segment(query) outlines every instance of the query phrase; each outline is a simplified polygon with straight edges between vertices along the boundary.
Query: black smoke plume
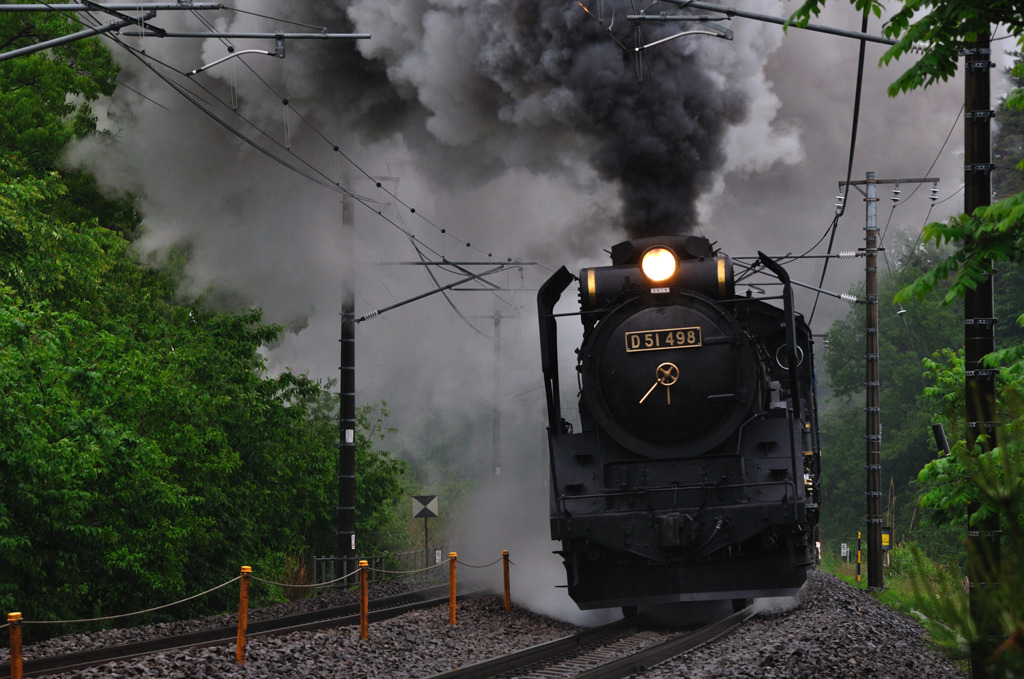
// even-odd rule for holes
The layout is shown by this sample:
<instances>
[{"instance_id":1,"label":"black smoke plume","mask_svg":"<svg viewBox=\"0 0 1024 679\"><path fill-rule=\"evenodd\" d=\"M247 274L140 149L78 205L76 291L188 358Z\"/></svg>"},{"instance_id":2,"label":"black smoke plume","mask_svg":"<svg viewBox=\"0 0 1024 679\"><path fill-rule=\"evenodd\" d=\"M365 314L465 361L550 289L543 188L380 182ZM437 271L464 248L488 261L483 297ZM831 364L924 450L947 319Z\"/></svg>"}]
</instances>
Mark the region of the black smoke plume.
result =
<instances>
[{"instance_id":1,"label":"black smoke plume","mask_svg":"<svg viewBox=\"0 0 1024 679\"><path fill-rule=\"evenodd\" d=\"M629 6L607 7L603 24L576 2L540 3L533 0L473 3L408 1L388 3L360 0L335 8L335 15L348 29L373 33L372 41L336 47L332 58L313 65L319 92L335 92L334 110L368 142L396 134L426 163L439 169L431 174L457 187L490 178L515 165L548 172L585 158L601 178L619 186L624 228L630 236L691 230L697 223L696 199L710 187L724 164L723 135L747 117L747 95L728 78L714 77L701 59L702 46L717 38L704 36L682 39L657 51L652 62L636 60L634 28L623 19ZM673 26L642 25L644 39L652 41L678 30Z\"/></svg>"}]
</instances>

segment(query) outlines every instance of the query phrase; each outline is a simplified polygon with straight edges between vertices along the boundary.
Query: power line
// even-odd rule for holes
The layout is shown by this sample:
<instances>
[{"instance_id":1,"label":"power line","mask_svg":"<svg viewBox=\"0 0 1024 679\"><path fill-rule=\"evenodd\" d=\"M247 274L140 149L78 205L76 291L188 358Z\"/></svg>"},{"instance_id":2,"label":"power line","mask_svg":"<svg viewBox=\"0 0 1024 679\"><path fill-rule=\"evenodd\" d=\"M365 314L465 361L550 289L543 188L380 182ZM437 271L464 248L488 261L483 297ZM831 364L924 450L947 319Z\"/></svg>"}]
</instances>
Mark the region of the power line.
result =
<instances>
[{"instance_id":1,"label":"power line","mask_svg":"<svg viewBox=\"0 0 1024 679\"><path fill-rule=\"evenodd\" d=\"M440 257L440 253L426 245L407 229L385 215L382 210L376 209L369 203L375 202L366 197L358 195L343 187L340 182L332 182L325 174L284 146L270 135L236 111L237 116L305 165L317 176L313 176L292 164L233 127L219 116L193 93L166 76L146 61L151 58L117 39L117 42L127 49L169 86L204 113L226 129L269 158L307 179L323 187L352 198L368 209L372 210L382 219L407 236L418 254L422 255L422 249L428 250L433 254ZM454 286L442 286L434 275L429 273L434 289L430 294L441 292L457 315L478 333L481 332L467 321L461 312L448 297L445 291ZM206 88L198 85L216 101L226 108L226 104ZM374 179L350 159L349 161L369 178ZM358 321L375 316L378 312L374 312ZM177 73L182 74L172 67L161 64ZM381 188L383 183L376 181L377 188ZM414 213L416 208L409 208ZM335 151L340 149L334 145ZM514 261L509 257L508 262Z\"/></svg>"},{"instance_id":2,"label":"power line","mask_svg":"<svg viewBox=\"0 0 1024 679\"><path fill-rule=\"evenodd\" d=\"M196 85L213 100L231 111L241 120L294 159L299 165L308 168L308 173L234 127L212 109L210 104L154 67L151 61L183 77L188 74L124 42L120 35L138 37L190 37L217 38L230 46L230 38L275 37L280 33L226 33L209 30L202 32L171 32L146 24L137 17L127 17L111 28L100 26L89 10L116 12L152 7L163 9L189 9L194 16L198 16L197 9L224 9L223 5L212 3L192 3L185 5L174 3L109 4L85 3L78 5L56 5L40 3L32 6L0 5L0 11L55 11L85 26L84 22L77 16L78 11L85 14L95 23L75 39L94 35L99 29L115 43L130 53L173 90L206 115L250 146L270 159L302 177L332 191L350 196L413 241L419 242L422 248L439 257L444 256L375 207L373 200L356 194L300 156L238 111L200 83ZM271 92L281 100L285 110L293 113L356 170L372 181L373 176L348 155L322 131L313 125L249 65L245 64L252 74ZM451 234L449 230L425 216L377 181L375 185L396 202L447 238L452 238L462 245L490 258L493 254ZM369 34L329 34L324 27L312 26L252 12L235 10L242 13L316 29L317 33L283 35L303 39L331 37L368 38ZM147 30L124 32L118 29L141 22ZM202 24L210 28L208 20L200 19ZM11 53L0 53L0 59L6 58ZM119 35L111 35L116 30Z\"/></svg>"},{"instance_id":3,"label":"power line","mask_svg":"<svg viewBox=\"0 0 1024 679\"><path fill-rule=\"evenodd\" d=\"M827 253L831 253L833 247L839 219L843 216L849 193L849 183L852 177L852 168L855 154L863 83L866 43L866 39L861 39L859 47L853 116L846 177L846 189L833 217L830 227L830 235ZM863 12L861 33L866 33L868 23L870 6L865 4ZM830 260L826 259L820 277L818 287L823 287ZM820 296L815 294L815 300L807 322L809 326L812 322Z\"/></svg>"}]
</instances>

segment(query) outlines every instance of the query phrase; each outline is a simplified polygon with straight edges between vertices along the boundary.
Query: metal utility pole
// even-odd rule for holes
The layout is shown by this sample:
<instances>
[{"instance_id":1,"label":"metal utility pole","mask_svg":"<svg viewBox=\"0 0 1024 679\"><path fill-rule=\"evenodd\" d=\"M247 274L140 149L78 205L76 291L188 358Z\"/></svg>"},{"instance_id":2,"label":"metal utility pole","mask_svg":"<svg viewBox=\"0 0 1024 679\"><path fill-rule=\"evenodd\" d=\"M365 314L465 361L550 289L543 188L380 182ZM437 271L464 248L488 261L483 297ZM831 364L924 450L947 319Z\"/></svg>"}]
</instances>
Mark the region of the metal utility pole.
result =
<instances>
[{"instance_id":1,"label":"metal utility pole","mask_svg":"<svg viewBox=\"0 0 1024 679\"><path fill-rule=\"evenodd\" d=\"M966 435L969 451L982 436L987 436L982 448L989 451L995 443L995 370L985 369L982 361L985 355L994 350L994 303L993 284L991 275L973 289L966 290L964 311ZM990 37L987 28L979 32L977 41L965 50L965 131L964 214L971 215L977 208L991 204L991 120L995 113L990 107L990 71L994 65L991 61ZM978 520L973 528L968 522L967 539L970 613L980 636L970 649L972 676L976 679L988 677L986 662L995 649L999 626L994 615L986 615L982 596L987 593L991 597L997 584L1001 558L999 515ZM978 508L968 505L968 518Z\"/></svg>"},{"instance_id":2,"label":"metal utility pole","mask_svg":"<svg viewBox=\"0 0 1024 679\"><path fill-rule=\"evenodd\" d=\"M866 442L868 570L868 589L881 589L884 585L884 576L882 568L881 511L881 431L879 398L880 386L879 363L877 263L878 243L876 181L874 172L867 172L867 182L865 239L866 341Z\"/></svg>"},{"instance_id":3,"label":"metal utility pole","mask_svg":"<svg viewBox=\"0 0 1024 679\"><path fill-rule=\"evenodd\" d=\"M865 382L866 402L866 473L868 572L868 589L881 589L884 585L882 538L881 446L879 346L877 256L880 250L877 221L877 184L927 183L938 183L938 178L887 179L877 180L875 172L867 172L864 181L839 182L839 186L853 186L865 196L866 210L865 237L865 340L866 378Z\"/></svg>"},{"instance_id":4,"label":"metal utility pole","mask_svg":"<svg viewBox=\"0 0 1024 679\"><path fill-rule=\"evenodd\" d=\"M338 541L339 553L343 561L342 570L345 577L356 570L355 555L355 364L354 356L355 340L354 286L355 280L354 231L354 200L347 193L342 200L342 244L348 251L343 263L344 269L342 287L339 394L340 398L339 425L338 492Z\"/></svg>"},{"instance_id":5,"label":"metal utility pole","mask_svg":"<svg viewBox=\"0 0 1024 679\"><path fill-rule=\"evenodd\" d=\"M496 309L493 316L494 324L494 333L493 337L494 357L492 372L493 395L492 414L492 460L493 472L495 479L501 475L501 439L500 380L501 375L500 364L500 323L502 317L500 311Z\"/></svg>"}]
</instances>

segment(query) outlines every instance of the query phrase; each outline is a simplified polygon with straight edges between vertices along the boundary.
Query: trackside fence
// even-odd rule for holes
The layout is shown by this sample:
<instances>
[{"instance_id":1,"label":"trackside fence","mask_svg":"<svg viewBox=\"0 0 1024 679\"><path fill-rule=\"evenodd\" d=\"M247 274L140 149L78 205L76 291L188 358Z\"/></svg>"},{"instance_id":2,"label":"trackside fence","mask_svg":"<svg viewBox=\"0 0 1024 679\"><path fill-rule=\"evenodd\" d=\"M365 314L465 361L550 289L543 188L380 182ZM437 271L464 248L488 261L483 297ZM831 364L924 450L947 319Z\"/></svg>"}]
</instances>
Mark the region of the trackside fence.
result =
<instances>
[{"instance_id":1,"label":"trackside fence","mask_svg":"<svg viewBox=\"0 0 1024 679\"><path fill-rule=\"evenodd\" d=\"M105 617L71 620L24 620L21 612L9 612L6 624L0 626L0 631L5 627L9 629L10 647L9 662L0 665L0 678L23 679L23 665L22 632L25 625L91 624L118 620L169 608L201 597L238 582L239 586L238 622L235 649L235 661L244 665L247 639L250 582L258 582L293 590L300 587L308 587L313 591L342 587L358 587L360 602L360 638L368 639L369 584L399 577L406 577L436 570L443 579L443 569L447 568L449 589L449 625L456 626L456 578L457 564L476 569L484 569L502 563L502 568L505 611L511 610L509 567L510 563L508 550L504 550L499 558L489 564L475 565L458 561L456 551L448 552L446 560L424 566L423 550L418 550L420 562L411 556L407 557L413 567L406 570L376 568L372 563L385 564L402 563L400 554L359 560L356 569L343 577L306 584L280 583L256 578L250 566L242 566L239 575L213 588L178 601L130 613ZM330 562L336 566L342 559L338 558ZM318 557L326 560L334 557Z\"/></svg>"},{"instance_id":2,"label":"trackside fence","mask_svg":"<svg viewBox=\"0 0 1024 679\"><path fill-rule=\"evenodd\" d=\"M312 573L314 593L320 593L330 588L344 585L335 584L344 572L353 572L358 563L365 560L370 570L370 584L375 584L398 577L406 577L432 568L447 561L447 556L450 550L446 544L425 550L416 550L361 557L351 559L351 567L346 568L346 558L333 556L313 556L312 561Z\"/></svg>"}]
</instances>

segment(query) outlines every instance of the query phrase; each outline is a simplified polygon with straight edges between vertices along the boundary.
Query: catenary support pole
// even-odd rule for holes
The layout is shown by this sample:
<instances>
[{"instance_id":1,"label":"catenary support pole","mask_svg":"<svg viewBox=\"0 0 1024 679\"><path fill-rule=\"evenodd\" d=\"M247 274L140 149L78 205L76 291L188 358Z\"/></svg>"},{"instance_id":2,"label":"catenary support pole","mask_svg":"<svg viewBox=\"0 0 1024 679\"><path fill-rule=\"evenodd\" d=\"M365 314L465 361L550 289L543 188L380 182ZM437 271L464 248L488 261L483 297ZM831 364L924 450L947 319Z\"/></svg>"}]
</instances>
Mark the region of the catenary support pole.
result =
<instances>
[{"instance_id":1,"label":"catenary support pole","mask_svg":"<svg viewBox=\"0 0 1024 679\"><path fill-rule=\"evenodd\" d=\"M355 571L355 433L355 303L354 287L355 283L355 248L354 202L349 194L342 198L342 245L344 249L341 318L339 397L340 396L339 424L338 497L338 545L342 563L342 575L346 577Z\"/></svg>"},{"instance_id":2,"label":"catenary support pole","mask_svg":"<svg viewBox=\"0 0 1024 679\"><path fill-rule=\"evenodd\" d=\"M493 399L492 408L492 465L494 477L501 476L501 437L500 382L501 376L500 361L500 325L502 317L500 311L496 309L493 316L494 328L493 344L494 358L492 368Z\"/></svg>"}]
</instances>

